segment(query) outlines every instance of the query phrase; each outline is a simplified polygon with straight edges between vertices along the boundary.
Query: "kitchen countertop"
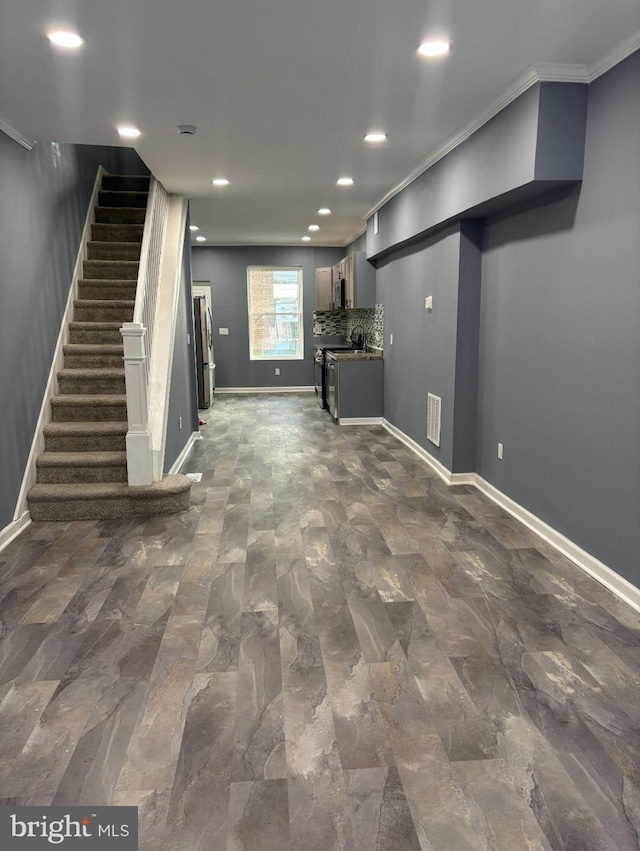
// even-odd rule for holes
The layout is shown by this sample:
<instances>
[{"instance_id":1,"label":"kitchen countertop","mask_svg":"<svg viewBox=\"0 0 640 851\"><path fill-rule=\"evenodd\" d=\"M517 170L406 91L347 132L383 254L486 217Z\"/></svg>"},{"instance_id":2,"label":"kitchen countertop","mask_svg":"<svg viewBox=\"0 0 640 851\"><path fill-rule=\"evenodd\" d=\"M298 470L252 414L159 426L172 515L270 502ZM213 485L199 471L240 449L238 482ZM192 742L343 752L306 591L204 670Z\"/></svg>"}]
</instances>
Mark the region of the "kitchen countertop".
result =
<instances>
[{"instance_id":1,"label":"kitchen countertop","mask_svg":"<svg viewBox=\"0 0 640 851\"><path fill-rule=\"evenodd\" d=\"M381 360L383 356L381 352L366 352L344 351L336 351L329 353L329 357L337 361L374 360Z\"/></svg>"}]
</instances>

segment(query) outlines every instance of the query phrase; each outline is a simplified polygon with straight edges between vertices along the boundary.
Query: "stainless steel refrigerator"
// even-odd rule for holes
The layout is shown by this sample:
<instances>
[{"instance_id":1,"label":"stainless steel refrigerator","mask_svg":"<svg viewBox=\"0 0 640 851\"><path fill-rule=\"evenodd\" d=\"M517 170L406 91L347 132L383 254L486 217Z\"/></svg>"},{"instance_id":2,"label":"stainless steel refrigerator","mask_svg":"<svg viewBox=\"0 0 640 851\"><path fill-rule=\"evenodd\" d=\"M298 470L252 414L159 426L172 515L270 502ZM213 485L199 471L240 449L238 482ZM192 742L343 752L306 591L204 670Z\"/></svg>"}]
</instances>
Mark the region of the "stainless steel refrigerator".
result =
<instances>
[{"instance_id":1,"label":"stainless steel refrigerator","mask_svg":"<svg viewBox=\"0 0 640 851\"><path fill-rule=\"evenodd\" d=\"M215 386L213 354L212 318L204 296L195 296L193 300L194 306L194 325L198 398L198 409L206 409L210 407Z\"/></svg>"}]
</instances>

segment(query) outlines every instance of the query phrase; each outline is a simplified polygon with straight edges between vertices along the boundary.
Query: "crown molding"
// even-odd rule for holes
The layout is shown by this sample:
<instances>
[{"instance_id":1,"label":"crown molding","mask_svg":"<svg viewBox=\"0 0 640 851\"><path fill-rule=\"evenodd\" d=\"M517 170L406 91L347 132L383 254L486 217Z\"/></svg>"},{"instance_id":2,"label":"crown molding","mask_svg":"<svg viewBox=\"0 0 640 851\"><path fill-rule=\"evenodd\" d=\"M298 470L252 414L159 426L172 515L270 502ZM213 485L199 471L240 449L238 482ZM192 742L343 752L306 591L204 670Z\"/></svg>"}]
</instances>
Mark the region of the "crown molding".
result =
<instances>
[{"instance_id":1,"label":"crown molding","mask_svg":"<svg viewBox=\"0 0 640 851\"><path fill-rule=\"evenodd\" d=\"M364 225L360 227L355 231L345 240L344 245L347 246L364 233L365 233L367 229L366 220ZM364 218L368 218L368 215Z\"/></svg>"},{"instance_id":2,"label":"crown molding","mask_svg":"<svg viewBox=\"0 0 640 851\"><path fill-rule=\"evenodd\" d=\"M610 53L589 68L588 73L588 82L592 82L623 61L633 53L640 49L640 32L637 32L619 45Z\"/></svg>"},{"instance_id":3,"label":"crown molding","mask_svg":"<svg viewBox=\"0 0 640 851\"><path fill-rule=\"evenodd\" d=\"M560 65L548 63L537 63L532 67L537 77L537 81L544 82L557 82L580 83L587 84L590 82L588 70L586 66L579 64L572 64Z\"/></svg>"},{"instance_id":4,"label":"crown molding","mask_svg":"<svg viewBox=\"0 0 640 851\"><path fill-rule=\"evenodd\" d=\"M538 63L529 67L519 79L503 94L473 120L451 136L424 160L403 180L387 192L364 216L365 221L393 197L400 192L441 159L470 137L508 105L532 86L539 82L564 82L589 84L629 56L640 48L640 32L630 37L604 58L589 68L579 64L564 64Z\"/></svg>"},{"instance_id":5,"label":"crown molding","mask_svg":"<svg viewBox=\"0 0 640 851\"><path fill-rule=\"evenodd\" d=\"M5 117L0 114L0 130L28 150L32 150L35 143L22 133L8 121Z\"/></svg>"}]
</instances>

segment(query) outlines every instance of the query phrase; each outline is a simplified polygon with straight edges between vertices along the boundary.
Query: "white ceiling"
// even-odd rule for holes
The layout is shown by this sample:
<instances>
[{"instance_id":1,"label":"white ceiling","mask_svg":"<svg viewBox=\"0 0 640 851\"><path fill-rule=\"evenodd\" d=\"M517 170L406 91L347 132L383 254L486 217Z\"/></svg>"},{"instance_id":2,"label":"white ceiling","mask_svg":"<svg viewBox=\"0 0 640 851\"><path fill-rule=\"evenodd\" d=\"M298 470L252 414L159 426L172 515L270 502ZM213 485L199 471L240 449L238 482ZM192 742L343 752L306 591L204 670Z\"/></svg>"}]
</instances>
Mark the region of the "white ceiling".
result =
<instances>
[{"instance_id":1,"label":"white ceiling","mask_svg":"<svg viewBox=\"0 0 640 851\"><path fill-rule=\"evenodd\" d=\"M114 126L128 121L143 131L135 147L167 190L180 193L192 200L192 218L210 244L298 244L309 223L322 225L310 244L341 245L362 228L365 213L451 136L482 113L534 63L598 66L640 32L640 0L317 0L56 0L0 0L0 113L29 138L92 144L122 144ZM56 27L80 31L87 43L75 54L50 47L43 33ZM452 40L452 53L435 61L422 58L415 52L420 41L436 36ZM367 147L361 137L374 127L388 132L386 144ZM196 137L180 137L175 126L186 122L198 126ZM356 180L352 188L336 187L336 179L346 173ZM224 174L232 183L226 188L213 188L211 178ZM320 218L316 210L329 205L334 215Z\"/></svg>"}]
</instances>

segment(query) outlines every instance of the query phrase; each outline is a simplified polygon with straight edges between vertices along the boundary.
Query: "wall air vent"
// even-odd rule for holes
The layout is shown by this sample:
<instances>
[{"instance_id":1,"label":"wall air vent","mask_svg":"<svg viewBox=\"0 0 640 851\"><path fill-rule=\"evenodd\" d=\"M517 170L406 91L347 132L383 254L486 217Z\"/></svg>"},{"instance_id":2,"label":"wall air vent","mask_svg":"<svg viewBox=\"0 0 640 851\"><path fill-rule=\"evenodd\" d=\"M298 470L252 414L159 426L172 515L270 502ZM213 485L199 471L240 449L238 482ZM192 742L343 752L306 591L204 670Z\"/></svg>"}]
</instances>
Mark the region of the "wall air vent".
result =
<instances>
[{"instance_id":1,"label":"wall air vent","mask_svg":"<svg viewBox=\"0 0 640 851\"><path fill-rule=\"evenodd\" d=\"M440 446L441 428L441 398L429 393L427 395L427 439L439 447Z\"/></svg>"}]
</instances>

